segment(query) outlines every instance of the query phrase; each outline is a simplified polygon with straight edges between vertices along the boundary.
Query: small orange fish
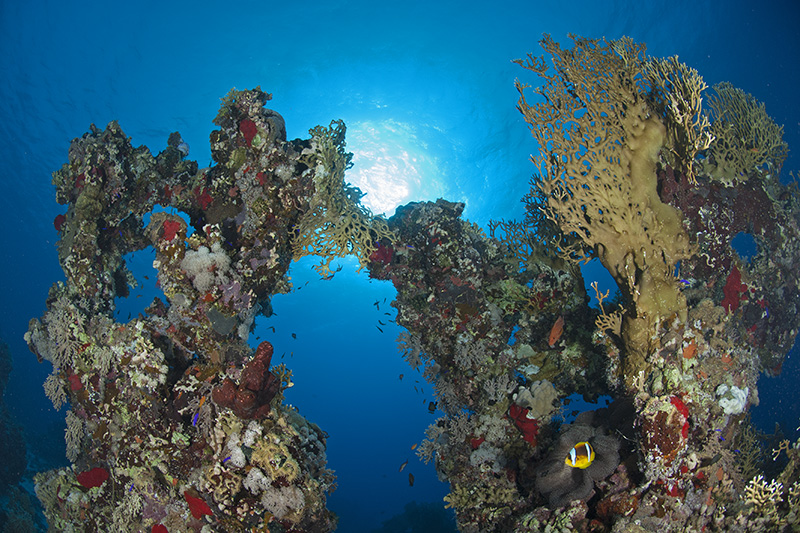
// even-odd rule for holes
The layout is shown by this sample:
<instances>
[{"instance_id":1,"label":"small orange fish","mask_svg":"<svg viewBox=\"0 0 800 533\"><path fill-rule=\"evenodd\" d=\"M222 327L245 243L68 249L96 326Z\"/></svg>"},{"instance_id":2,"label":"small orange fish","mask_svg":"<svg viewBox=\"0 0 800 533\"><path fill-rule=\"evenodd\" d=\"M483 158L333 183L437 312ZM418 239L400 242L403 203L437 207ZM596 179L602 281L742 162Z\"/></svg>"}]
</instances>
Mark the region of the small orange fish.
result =
<instances>
[{"instance_id":1,"label":"small orange fish","mask_svg":"<svg viewBox=\"0 0 800 533\"><path fill-rule=\"evenodd\" d=\"M411 450L415 450L417 446L417 443L415 443L411 446Z\"/></svg>"},{"instance_id":2,"label":"small orange fish","mask_svg":"<svg viewBox=\"0 0 800 533\"><path fill-rule=\"evenodd\" d=\"M402 463L399 469L399 472L402 472L405 467L407 466L408 462L408 460L407 460L403 463Z\"/></svg>"},{"instance_id":3,"label":"small orange fish","mask_svg":"<svg viewBox=\"0 0 800 533\"><path fill-rule=\"evenodd\" d=\"M550 348L553 348L562 335L564 328L564 323L565 323L563 315L560 315L552 327L550 331L548 340Z\"/></svg>"}]
</instances>

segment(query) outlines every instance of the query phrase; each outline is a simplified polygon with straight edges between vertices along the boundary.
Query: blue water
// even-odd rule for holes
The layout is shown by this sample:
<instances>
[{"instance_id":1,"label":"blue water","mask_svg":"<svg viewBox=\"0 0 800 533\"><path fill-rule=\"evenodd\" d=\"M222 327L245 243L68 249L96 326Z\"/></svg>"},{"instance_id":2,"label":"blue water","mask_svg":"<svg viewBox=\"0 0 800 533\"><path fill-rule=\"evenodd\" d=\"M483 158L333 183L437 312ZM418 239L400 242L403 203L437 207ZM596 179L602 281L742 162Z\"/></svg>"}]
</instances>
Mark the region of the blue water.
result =
<instances>
[{"instance_id":1,"label":"blue water","mask_svg":"<svg viewBox=\"0 0 800 533\"><path fill-rule=\"evenodd\" d=\"M306 137L309 128L341 118L348 124L348 149L356 156L348 179L368 193L365 201L377 212L391 213L397 203L441 197L466 203L465 217L484 226L490 218L519 218L532 167L528 159L533 143L515 104L514 79L527 74L510 61L539 50L537 42L543 32L564 43L569 32L591 37L628 37L647 43L649 54L678 57L699 71L709 85L727 80L765 102L767 111L784 129L791 150L783 172L800 169L800 112L796 103L800 42L800 10L796 1L550 2L512 1L460 2L137 2L3 1L0 5L0 207L5 225L0 234L0 337L11 346L14 369L5 400L41 453L59 454L65 414L55 412L41 389L50 364L38 364L22 340L30 318L41 316L49 287L63 276L57 263L53 218L64 210L55 201L49 175L66 161L69 142L95 124L117 120L134 144L162 150L171 131L180 131L201 166L210 164L208 138L220 99L232 88L261 87L275 96L270 106L285 117L289 138ZM355 262L347 259L333 281L321 281L304 260L291 270L297 293L274 298L275 317L260 320L255 335L275 326L276 357L283 351L296 381L286 398L329 434L328 463L338 474L338 488L328 504L340 517L340 531L371 531L402 512L409 502L440 502L448 488L410 451L434 416L426 410L432 391L398 356L395 341L400 328L383 326L394 289L355 272ZM785 363L782 375L760 388L762 405L752 412L762 428L772 431L775 420L793 430L800 416L792 386L800 374L796 352ZM417 482L410 488L406 473L413 472ZM403 474L397 471L406 458L410 462Z\"/></svg>"}]
</instances>

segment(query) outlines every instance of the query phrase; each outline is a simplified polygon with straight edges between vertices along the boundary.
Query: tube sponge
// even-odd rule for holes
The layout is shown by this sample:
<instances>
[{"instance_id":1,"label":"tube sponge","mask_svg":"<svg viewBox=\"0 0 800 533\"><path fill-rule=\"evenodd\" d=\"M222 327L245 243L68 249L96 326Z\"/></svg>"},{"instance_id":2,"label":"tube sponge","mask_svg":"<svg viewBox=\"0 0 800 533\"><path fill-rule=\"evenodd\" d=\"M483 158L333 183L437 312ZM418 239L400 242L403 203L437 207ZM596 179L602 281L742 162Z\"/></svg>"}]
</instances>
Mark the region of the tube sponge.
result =
<instances>
[{"instance_id":1,"label":"tube sponge","mask_svg":"<svg viewBox=\"0 0 800 533\"><path fill-rule=\"evenodd\" d=\"M594 483L607 477L615 471L619 463L619 440L606 434L602 428L593 427L587 423L593 416L592 411L580 415L573 424L567 426L560 436L553 450L543 461L542 465L537 469L536 488L548 501L551 508L561 507L574 500L585 500L593 494ZM590 466L584 469L570 467L563 462L576 443L588 441L595 450L595 459Z\"/></svg>"}]
</instances>

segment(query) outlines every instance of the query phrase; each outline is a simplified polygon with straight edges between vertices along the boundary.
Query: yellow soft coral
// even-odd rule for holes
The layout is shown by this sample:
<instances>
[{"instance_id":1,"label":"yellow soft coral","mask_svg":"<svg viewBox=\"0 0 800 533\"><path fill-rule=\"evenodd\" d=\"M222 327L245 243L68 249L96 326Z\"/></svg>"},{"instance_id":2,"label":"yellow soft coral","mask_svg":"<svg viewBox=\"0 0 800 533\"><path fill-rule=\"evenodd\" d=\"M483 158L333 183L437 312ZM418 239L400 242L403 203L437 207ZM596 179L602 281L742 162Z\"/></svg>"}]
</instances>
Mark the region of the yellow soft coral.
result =
<instances>
[{"instance_id":1,"label":"yellow soft coral","mask_svg":"<svg viewBox=\"0 0 800 533\"><path fill-rule=\"evenodd\" d=\"M673 274L676 262L689 256L690 248L679 211L660 201L657 191L656 164L667 135L666 127L650 104L649 82L642 72L644 47L627 40L609 42L573 37L575 48L565 51L547 35L541 43L556 68L553 73L544 57L528 56L528 62L518 61L520 65L539 74L547 83L536 91L546 101L530 105L525 96L526 85L517 82L520 97L518 105L542 151L533 159L542 175L532 184L537 194L546 201L544 212L565 233L578 237L578 247L562 251L576 260L598 257L617 282L626 299L626 311L621 330L627 353L625 372L627 385L645 367L654 332L661 320L676 315L684 321L686 317L686 303Z\"/></svg>"},{"instance_id":2,"label":"yellow soft coral","mask_svg":"<svg viewBox=\"0 0 800 533\"><path fill-rule=\"evenodd\" d=\"M344 182L345 171L350 167L351 154L344 151L345 124L341 121L335 121L327 128L319 126L310 130L313 153L311 164L314 171L315 192L311 200L309 210L302 218L295 229L296 235L293 242L293 252L295 260L306 255L321 255L323 259L317 270L323 278L331 274L329 266L334 258L354 254L362 267L366 266L370 256L377 248L377 242L384 237L391 238L392 234L385 220L374 216L359 201L363 195L359 189Z\"/></svg>"}]
</instances>

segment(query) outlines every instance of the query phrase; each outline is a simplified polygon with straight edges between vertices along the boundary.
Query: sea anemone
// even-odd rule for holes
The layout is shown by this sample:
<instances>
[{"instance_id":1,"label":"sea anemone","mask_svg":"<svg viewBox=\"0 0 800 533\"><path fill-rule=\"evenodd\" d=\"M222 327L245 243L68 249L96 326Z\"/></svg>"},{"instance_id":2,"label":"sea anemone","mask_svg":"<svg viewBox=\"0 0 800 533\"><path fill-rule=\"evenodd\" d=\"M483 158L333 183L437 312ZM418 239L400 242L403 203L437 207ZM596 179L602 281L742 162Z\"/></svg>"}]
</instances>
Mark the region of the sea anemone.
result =
<instances>
[{"instance_id":1,"label":"sea anemone","mask_svg":"<svg viewBox=\"0 0 800 533\"><path fill-rule=\"evenodd\" d=\"M536 488L545 497L552 508L561 507L574 500L587 500L593 493L594 483L607 477L615 471L619 463L619 441L614 437L606 434L605 428L594 426L595 412L591 411L580 414L572 425L565 426L554 448L537 469ZM565 459L573 447L579 442L589 442L595 451L595 460L585 469L575 468L565 464Z\"/></svg>"}]
</instances>

